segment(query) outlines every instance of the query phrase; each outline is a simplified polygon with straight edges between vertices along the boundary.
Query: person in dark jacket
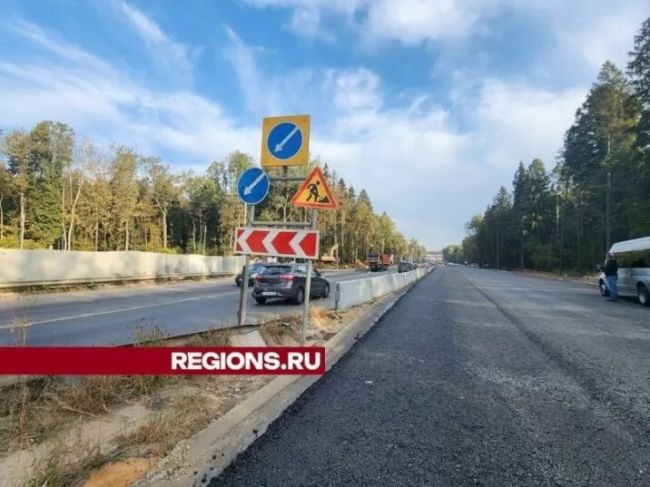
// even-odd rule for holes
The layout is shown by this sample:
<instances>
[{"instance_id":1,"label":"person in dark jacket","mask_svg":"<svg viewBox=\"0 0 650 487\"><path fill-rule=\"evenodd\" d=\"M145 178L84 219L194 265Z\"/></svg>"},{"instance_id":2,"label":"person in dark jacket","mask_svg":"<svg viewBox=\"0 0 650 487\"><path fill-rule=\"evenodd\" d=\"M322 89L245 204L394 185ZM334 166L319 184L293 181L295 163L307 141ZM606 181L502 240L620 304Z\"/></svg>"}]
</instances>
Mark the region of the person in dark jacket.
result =
<instances>
[{"instance_id":1,"label":"person in dark jacket","mask_svg":"<svg viewBox=\"0 0 650 487\"><path fill-rule=\"evenodd\" d=\"M618 265L616 260L614 254L610 252L607 256L603 270L605 277L607 287L609 291L609 301L618 301L618 291L617 287L618 273Z\"/></svg>"}]
</instances>

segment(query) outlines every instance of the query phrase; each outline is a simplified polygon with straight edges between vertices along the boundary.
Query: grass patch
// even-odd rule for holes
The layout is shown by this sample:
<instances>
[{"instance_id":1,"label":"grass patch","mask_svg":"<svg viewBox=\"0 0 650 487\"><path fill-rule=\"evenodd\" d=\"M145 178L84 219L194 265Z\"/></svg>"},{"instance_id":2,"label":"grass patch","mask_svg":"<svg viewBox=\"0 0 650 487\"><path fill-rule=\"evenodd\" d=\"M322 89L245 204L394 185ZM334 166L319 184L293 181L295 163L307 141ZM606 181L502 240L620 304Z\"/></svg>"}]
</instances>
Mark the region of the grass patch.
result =
<instances>
[{"instance_id":1,"label":"grass patch","mask_svg":"<svg viewBox=\"0 0 650 487\"><path fill-rule=\"evenodd\" d=\"M194 396L186 395L172 398L168 408L134 431L117 439L119 450L125 451L145 445L151 448L151 453L157 456L164 456L179 442L208 424L211 417L211 411Z\"/></svg>"},{"instance_id":2,"label":"grass patch","mask_svg":"<svg viewBox=\"0 0 650 487\"><path fill-rule=\"evenodd\" d=\"M112 458L99 452L99 448L86 448L86 454L74 461L69 460L78 455L80 451L84 451L84 445L59 445L49 452L48 456L35 464L34 470L26 484L27 487L67 487L78 484L89 476L92 471L100 467L112 459Z\"/></svg>"},{"instance_id":3,"label":"grass patch","mask_svg":"<svg viewBox=\"0 0 650 487\"><path fill-rule=\"evenodd\" d=\"M300 338L300 329L302 325L302 318L298 317L290 317L282 319L274 320L261 325L259 330L262 337L266 344L270 346L275 345L286 345L288 341L298 342Z\"/></svg>"}]
</instances>

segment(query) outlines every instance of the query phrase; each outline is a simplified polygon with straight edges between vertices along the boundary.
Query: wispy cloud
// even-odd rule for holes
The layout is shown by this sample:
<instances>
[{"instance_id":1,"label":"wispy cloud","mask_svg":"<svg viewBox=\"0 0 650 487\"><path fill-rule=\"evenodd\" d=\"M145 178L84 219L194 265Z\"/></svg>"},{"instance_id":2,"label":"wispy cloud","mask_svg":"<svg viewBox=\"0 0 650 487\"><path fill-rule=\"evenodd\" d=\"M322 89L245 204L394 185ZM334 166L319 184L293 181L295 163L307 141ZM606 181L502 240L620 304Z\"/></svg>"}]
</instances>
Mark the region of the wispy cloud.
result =
<instances>
[{"instance_id":1,"label":"wispy cloud","mask_svg":"<svg viewBox=\"0 0 650 487\"><path fill-rule=\"evenodd\" d=\"M163 68L167 73L171 73L182 82L191 82L193 66L189 48L181 43L173 41L161 28L158 24L145 15L141 10L121 0L118 5L127 23L144 43L155 60L156 65Z\"/></svg>"},{"instance_id":2,"label":"wispy cloud","mask_svg":"<svg viewBox=\"0 0 650 487\"><path fill-rule=\"evenodd\" d=\"M134 80L105 61L43 29L26 21L19 21L17 30L25 39L47 49L49 56L23 60L19 62L0 61L0 124L7 126L28 126L42 119L53 119L68 123L84 135L106 144L114 143L127 144L141 151L160 155L167 154L177 166L204 164L224 156L232 150L239 149L253 152L258 138L257 131L251 127L241 126L225 113L218 103L186 90L166 91L155 90Z\"/></svg>"}]
</instances>

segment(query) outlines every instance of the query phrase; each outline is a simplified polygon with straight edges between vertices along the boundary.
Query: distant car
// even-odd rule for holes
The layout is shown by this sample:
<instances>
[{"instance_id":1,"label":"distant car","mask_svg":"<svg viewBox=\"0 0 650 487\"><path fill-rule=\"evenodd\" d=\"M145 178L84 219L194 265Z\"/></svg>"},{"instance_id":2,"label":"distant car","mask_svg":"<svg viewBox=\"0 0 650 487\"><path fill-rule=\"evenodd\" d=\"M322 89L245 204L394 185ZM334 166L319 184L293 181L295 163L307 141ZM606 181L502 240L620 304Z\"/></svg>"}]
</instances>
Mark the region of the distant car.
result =
<instances>
[{"instance_id":1,"label":"distant car","mask_svg":"<svg viewBox=\"0 0 650 487\"><path fill-rule=\"evenodd\" d=\"M417 265L412 263L406 262L400 262L398 265L398 273L409 272L416 269Z\"/></svg>"},{"instance_id":2,"label":"distant car","mask_svg":"<svg viewBox=\"0 0 650 487\"><path fill-rule=\"evenodd\" d=\"M263 270L256 276L252 292L253 297L258 304L264 304L269 299L278 299L289 300L295 304L304 303L306 282L306 264L289 263L291 264L267 264ZM313 270L311 285L311 297L328 298L330 291L330 284L319 271Z\"/></svg>"},{"instance_id":3,"label":"distant car","mask_svg":"<svg viewBox=\"0 0 650 487\"><path fill-rule=\"evenodd\" d=\"M249 278L248 287L252 287L254 285L255 277L266 267L267 263L255 263L251 264L250 276ZM243 278L243 273L244 271L242 267L242 272L236 275L235 280L235 284L240 288Z\"/></svg>"}]
</instances>

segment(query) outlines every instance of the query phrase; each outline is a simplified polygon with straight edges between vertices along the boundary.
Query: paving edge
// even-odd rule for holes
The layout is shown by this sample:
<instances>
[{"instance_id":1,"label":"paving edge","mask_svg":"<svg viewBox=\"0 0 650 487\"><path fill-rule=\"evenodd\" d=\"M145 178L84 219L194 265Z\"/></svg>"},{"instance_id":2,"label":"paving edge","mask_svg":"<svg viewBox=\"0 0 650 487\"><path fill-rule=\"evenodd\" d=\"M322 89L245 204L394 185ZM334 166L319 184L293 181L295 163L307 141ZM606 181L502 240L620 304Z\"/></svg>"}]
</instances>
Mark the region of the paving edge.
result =
<instances>
[{"instance_id":1,"label":"paving edge","mask_svg":"<svg viewBox=\"0 0 650 487\"><path fill-rule=\"evenodd\" d=\"M279 376L190 438L181 442L150 472L142 479L135 483L135 487L155 486L170 487L203 486L212 478L218 476L239 454L243 452L258 438L263 435L271 424L312 385L319 380L321 376ZM354 345L365 334L419 282L429 274L428 273L404 289L381 298L326 343L326 371L330 370Z\"/></svg>"}]
</instances>

